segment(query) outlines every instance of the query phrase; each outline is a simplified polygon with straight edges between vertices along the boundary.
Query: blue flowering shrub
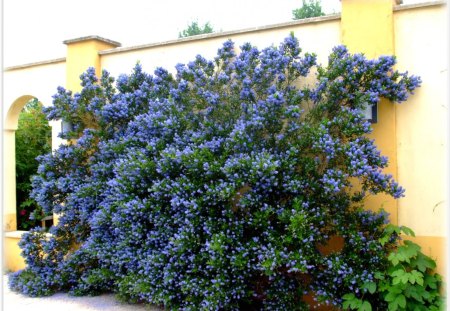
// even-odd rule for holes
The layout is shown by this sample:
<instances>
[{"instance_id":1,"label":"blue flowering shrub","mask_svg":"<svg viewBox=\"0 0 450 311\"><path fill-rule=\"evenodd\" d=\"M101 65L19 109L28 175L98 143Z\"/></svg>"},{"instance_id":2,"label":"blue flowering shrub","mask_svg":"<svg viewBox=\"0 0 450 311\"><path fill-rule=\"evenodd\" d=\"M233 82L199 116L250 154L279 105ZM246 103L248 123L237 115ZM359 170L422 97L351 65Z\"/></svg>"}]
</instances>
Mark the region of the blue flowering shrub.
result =
<instances>
[{"instance_id":1,"label":"blue flowering shrub","mask_svg":"<svg viewBox=\"0 0 450 311\"><path fill-rule=\"evenodd\" d=\"M405 191L383 170L388 163L367 135L372 129L361 113L366 105L378 103L382 97L400 103L420 84L420 79L394 70L395 59L389 56L370 61L360 54L351 55L343 45L333 49L327 66L316 65L316 55L301 52L297 39L292 35L279 45L259 50L248 43L243 45L238 56L231 41L225 42L212 61L198 55L193 62L176 65L176 75L158 67L152 75L146 74L138 63L130 75L122 75L115 81L105 70L99 79L92 68L82 75L82 92L74 94L59 87L52 106L46 110L49 119L63 119L72 123L72 131L60 135L72 142L41 158L38 174L33 181L33 196L45 211L60 214L59 223L51 229L50 237L36 229L25 235L20 244L28 267L9 278L11 288L33 296L50 294L62 290L78 296L112 291L125 301L150 303L174 310L309 310L304 298L312 295L318 304L350 308L368 307L386 309L393 295L403 295L406 285L390 296L390 277L387 271L394 266L389 256L400 248L400 228L388 226L387 213L364 210L364 197L381 192L399 199ZM419 273L437 290L440 280L429 258L422 257L427 262ZM440 304L440 295L421 297L426 308ZM302 83L313 67L317 73L317 85ZM343 241L341 246L331 252L327 250L331 239Z\"/></svg>"}]
</instances>

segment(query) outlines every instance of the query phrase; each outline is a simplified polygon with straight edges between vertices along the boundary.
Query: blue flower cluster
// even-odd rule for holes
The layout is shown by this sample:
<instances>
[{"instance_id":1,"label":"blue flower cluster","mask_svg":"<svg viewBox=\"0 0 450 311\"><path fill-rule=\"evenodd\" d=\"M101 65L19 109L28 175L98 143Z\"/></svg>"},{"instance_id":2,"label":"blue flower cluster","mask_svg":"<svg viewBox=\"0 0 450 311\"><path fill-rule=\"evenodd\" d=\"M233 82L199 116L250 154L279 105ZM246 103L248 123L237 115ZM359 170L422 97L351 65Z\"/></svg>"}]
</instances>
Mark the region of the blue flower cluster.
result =
<instances>
[{"instance_id":1,"label":"blue flower cluster","mask_svg":"<svg viewBox=\"0 0 450 311\"><path fill-rule=\"evenodd\" d=\"M352 55L343 47L337 47L330 56L328 67L317 66L315 54L302 53L297 39L291 35L277 47L273 46L260 50L248 43L243 45L238 56L231 41L225 42L212 62L198 55L190 64L177 64L175 76L158 67L152 75L145 73L138 63L130 75L121 75L114 86L114 79L105 71L99 79L92 68L81 76L83 90L75 95L59 87L52 106L47 109L48 119L62 118L72 124L72 131L61 134L71 142L41 159L38 173L33 182L33 196L46 212L60 213L59 223L52 228L49 237L40 231L29 231L20 243L28 268L11 276L10 287L29 295L47 295L60 289L79 295L113 291L124 300L162 305L171 310L286 310L309 309L304 296L314 292L317 303L340 306L343 294L357 290L363 283L373 279L374 272L385 267L387 250L395 241L382 245L378 242L387 220L386 213L364 211L364 193L386 193L395 197L402 196L403 190L390 176L382 173L388 162L365 135L371 131L370 124L363 117L361 110L367 102L377 102L383 97L396 101L404 101L407 94L419 85L420 79L393 71L394 59L387 57L369 61L360 55ZM302 88L297 86L314 66L318 67L317 86ZM324 251L334 236L344 240L342 248L332 252ZM360 193L350 190L352 177L358 177L363 185Z\"/></svg>"}]
</instances>

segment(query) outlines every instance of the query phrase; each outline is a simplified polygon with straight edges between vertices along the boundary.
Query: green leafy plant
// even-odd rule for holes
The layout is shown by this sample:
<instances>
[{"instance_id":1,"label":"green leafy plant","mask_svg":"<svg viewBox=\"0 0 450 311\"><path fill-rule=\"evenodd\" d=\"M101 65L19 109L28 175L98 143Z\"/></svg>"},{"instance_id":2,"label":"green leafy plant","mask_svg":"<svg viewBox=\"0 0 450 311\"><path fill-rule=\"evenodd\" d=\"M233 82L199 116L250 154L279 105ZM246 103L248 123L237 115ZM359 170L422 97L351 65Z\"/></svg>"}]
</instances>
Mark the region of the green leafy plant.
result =
<instances>
[{"instance_id":1,"label":"green leafy plant","mask_svg":"<svg viewBox=\"0 0 450 311\"><path fill-rule=\"evenodd\" d=\"M320 1L314 0L302 0L302 7L295 9L292 12L294 21L295 20L323 16L325 15L323 11L321 6Z\"/></svg>"},{"instance_id":2,"label":"green leafy plant","mask_svg":"<svg viewBox=\"0 0 450 311\"><path fill-rule=\"evenodd\" d=\"M347 309L363 311L376 310L387 310L391 311L402 310L442 310L444 306L444 301L439 291L442 283L442 278L439 274L434 272L436 265L435 261L421 252L421 247L412 241L406 240L400 245L392 249L387 258L388 265L386 270L376 272L374 281L361 285L361 295L350 293L343 296L343 307ZM396 238L402 233L408 236L415 236L414 232L408 227L389 224L386 228L384 234L379 241L383 245Z\"/></svg>"},{"instance_id":3,"label":"green leafy plant","mask_svg":"<svg viewBox=\"0 0 450 311\"><path fill-rule=\"evenodd\" d=\"M34 199L30 198L29 194L31 190L31 177L37 172L38 166L38 161L36 158L40 155L45 154L51 151L51 129L45 115L42 110L44 106L36 99L31 99L25 106L19 116L18 124L18 128L16 132L16 194L18 225L18 229L26 230L40 225L40 220L43 216L42 211Z\"/></svg>"},{"instance_id":4,"label":"green leafy plant","mask_svg":"<svg viewBox=\"0 0 450 311\"><path fill-rule=\"evenodd\" d=\"M179 33L179 38L183 38L196 35L212 33L214 32L213 28L210 24L209 22L205 23L203 26L199 25L198 21L192 21L187 27L186 29Z\"/></svg>"}]
</instances>

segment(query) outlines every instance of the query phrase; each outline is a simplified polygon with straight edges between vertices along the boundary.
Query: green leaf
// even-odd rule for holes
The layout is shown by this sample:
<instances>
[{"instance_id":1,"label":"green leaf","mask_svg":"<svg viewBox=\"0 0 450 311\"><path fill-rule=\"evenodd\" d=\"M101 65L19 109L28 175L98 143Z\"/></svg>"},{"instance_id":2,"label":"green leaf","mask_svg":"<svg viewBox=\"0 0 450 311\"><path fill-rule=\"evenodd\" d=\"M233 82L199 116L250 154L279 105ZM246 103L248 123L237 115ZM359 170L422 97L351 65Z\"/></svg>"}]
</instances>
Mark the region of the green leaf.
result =
<instances>
[{"instance_id":1,"label":"green leaf","mask_svg":"<svg viewBox=\"0 0 450 311\"><path fill-rule=\"evenodd\" d=\"M414 260L411 261L411 265L414 267L415 267L422 272L425 272L427 268L430 269L434 269L436 268L436 264L434 260L420 252L419 252L417 256Z\"/></svg>"},{"instance_id":2,"label":"green leaf","mask_svg":"<svg viewBox=\"0 0 450 311\"><path fill-rule=\"evenodd\" d=\"M360 308L357 310L362 311L372 311L372 309L371 305L368 301L364 301Z\"/></svg>"},{"instance_id":3,"label":"green leaf","mask_svg":"<svg viewBox=\"0 0 450 311\"><path fill-rule=\"evenodd\" d=\"M409 298L410 297L423 304L424 302L422 296L425 292L426 291L422 288L424 287L411 286L409 286L405 289L405 293L404 291L405 296Z\"/></svg>"},{"instance_id":4,"label":"green leaf","mask_svg":"<svg viewBox=\"0 0 450 311\"><path fill-rule=\"evenodd\" d=\"M348 293L350 294L346 294L341 298L343 299L349 301L347 300L351 300L355 299L355 295L352 293Z\"/></svg>"},{"instance_id":5,"label":"green leaf","mask_svg":"<svg viewBox=\"0 0 450 311\"><path fill-rule=\"evenodd\" d=\"M352 309L357 309L361 306L362 302L360 299L355 298L355 299L351 301L350 305Z\"/></svg>"},{"instance_id":6,"label":"green leaf","mask_svg":"<svg viewBox=\"0 0 450 311\"><path fill-rule=\"evenodd\" d=\"M419 311L430 311L430 309L426 307L422 304L420 304L413 302L409 302L408 300L408 310Z\"/></svg>"},{"instance_id":7,"label":"green leaf","mask_svg":"<svg viewBox=\"0 0 450 311\"><path fill-rule=\"evenodd\" d=\"M404 295L400 294L401 295L397 295L397 296L393 301L388 304L388 307L389 311L394 311L399 309L399 307L404 308L406 307L406 300Z\"/></svg>"},{"instance_id":8,"label":"green leaf","mask_svg":"<svg viewBox=\"0 0 450 311\"><path fill-rule=\"evenodd\" d=\"M418 284L422 286L423 284L423 274L420 272L416 270L412 270L409 274L409 280L411 284L417 283Z\"/></svg>"},{"instance_id":9,"label":"green leaf","mask_svg":"<svg viewBox=\"0 0 450 311\"><path fill-rule=\"evenodd\" d=\"M400 283L406 284L408 282L409 278L409 273L408 273L403 270L395 270L391 275L393 276L393 280L392 284L395 285L396 285Z\"/></svg>"},{"instance_id":10,"label":"green leaf","mask_svg":"<svg viewBox=\"0 0 450 311\"><path fill-rule=\"evenodd\" d=\"M437 289L437 281L435 277L431 275L426 275L424 281L424 287L428 286L429 287L432 289Z\"/></svg>"},{"instance_id":11,"label":"green leaf","mask_svg":"<svg viewBox=\"0 0 450 311\"><path fill-rule=\"evenodd\" d=\"M413 230L408 227L404 226L401 226L400 228L402 232L406 234L407 235L414 237L415 237L415 234Z\"/></svg>"},{"instance_id":12,"label":"green leaf","mask_svg":"<svg viewBox=\"0 0 450 311\"><path fill-rule=\"evenodd\" d=\"M404 295L400 294L399 297L398 295L395 301L397 301L398 305L403 308L407 307L406 306L406 300Z\"/></svg>"},{"instance_id":13,"label":"green leaf","mask_svg":"<svg viewBox=\"0 0 450 311\"><path fill-rule=\"evenodd\" d=\"M385 278L384 274L380 272L376 272L374 275L375 279L382 280L386 279Z\"/></svg>"},{"instance_id":14,"label":"green leaf","mask_svg":"<svg viewBox=\"0 0 450 311\"><path fill-rule=\"evenodd\" d=\"M404 241L404 246L405 254L409 256L410 257L416 256L421 249L421 247L417 244L411 241L407 240Z\"/></svg>"},{"instance_id":15,"label":"green leaf","mask_svg":"<svg viewBox=\"0 0 450 311\"><path fill-rule=\"evenodd\" d=\"M414 257L418 254L420 250L420 246L416 244L411 241L406 240L402 246L398 247L397 251L392 253L388 256L388 260L389 260L394 264L392 265L396 265L400 262L405 262L410 263L410 259Z\"/></svg>"},{"instance_id":16,"label":"green leaf","mask_svg":"<svg viewBox=\"0 0 450 311\"><path fill-rule=\"evenodd\" d=\"M350 294L347 294L342 297L345 301L343 305L344 308L357 309L361 306L362 302L361 300L356 297L355 296L353 293L348 293Z\"/></svg>"},{"instance_id":17,"label":"green leaf","mask_svg":"<svg viewBox=\"0 0 450 311\"><path fill-rule=\"evenodd\" d=\"M389 254L388 259L394 266L398 264L401 261L397 258L397 254L393 252Z\"/></svg>"},{"instance_id":18,"label":"green leaf","mask_svg":"<svg viewBox=\"0 0 450 311\"><path fill-rule=\"evenodd\" d=\"M402 293L403 289L402 291L402 288L398 287L392 287L388 290L393 293L398 294Z\"/></svg>"},{"instance_id":19,"label":"green leaf","mask_svg":"<svg viewBox=\"0 0 450 311\"><path fill-rule=\"evenodd\" d=\"M390 302L394 301L398 295L398 293L390 292L386 295L385 300L385 301Z\"/></svg>"},{"instance_id":20,"label":"green leaf","mask_svg":"<svg viewBox=\"0 0 450 311\"><path fill-rule=\"evenodd\" d=\"M371 282L364 284L363 288L367 289L369 292L369 293L373 294L376 290L377 287L375 282Z\"/></svg>"},{"instance_id":21,"label":"green leaf","mask_svg":"<svg viewBox=\"0 0 450 311\"><path fill-rule=\"evenodd\" d=\"M398 304L394 302L390 302L388 305L388 310L390 311L394 311L398 310Z\"/></svg>"},{"instance_id":22,"label":"green leaf","mask_svg":"<svg viewBox=\"0 0 450 311\"><path fill-rule=\"evenodd\" d=\"M390 236L386 235L382 237L378 240L383 247L389 240L390 238Z\"/></svg>"},{"instance_id":23,"label":"green leaf","mask_svg":"<svg viewBox=\"0 0 450 311\"><path fill-rule=\"evenodd\" d=\"M395 277L399 277L403 276L406 272L402 269L400 268L396 270L391 273L391 276Z\"/></svg>"}]
</instances>

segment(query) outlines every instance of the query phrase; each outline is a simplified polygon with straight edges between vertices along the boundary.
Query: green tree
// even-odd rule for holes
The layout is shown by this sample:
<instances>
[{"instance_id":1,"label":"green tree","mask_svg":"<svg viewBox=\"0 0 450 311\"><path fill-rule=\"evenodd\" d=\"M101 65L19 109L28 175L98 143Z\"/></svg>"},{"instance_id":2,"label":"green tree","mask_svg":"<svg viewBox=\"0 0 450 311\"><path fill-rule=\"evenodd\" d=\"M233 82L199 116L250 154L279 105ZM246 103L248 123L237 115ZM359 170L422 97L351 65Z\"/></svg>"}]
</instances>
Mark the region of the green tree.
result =
<instances>
[{"instance_id":1,"label":"green tree","mask_svg":"<svg viewBox=\"0 0 450 311\"><path fill-rule=\"evenodd\" d=\"M45 116L42 110L43 106L37 99L31 99L25 106L19 116L18 129L16 132L16 194L18 222L18 229L24 229L26 230L39 225L41 210L33 199L28 196L31 190L31 178L37 171L38 165L37 156L51 152L51 129ZM34 219L29 219L32 214Z\"/></svg>"},{"instance_id":2,"label":"green tree","mask_svg":"<svg viewBox=\"0 0 450 311\"><path fill-rule=\"evenodd\" d=\"M179 33L179 38L181 38L202 34L206 34L214 32L213 28L208 22L202 26L199 25L198 21L194 21L188 25L186 29Z\"/></svg>"},{"instance_id":3,"label":"green tree","mask_svg":"<svg viewBox=\"0 0 450 311\"><path fill-rule=\"evenodd\" d=\"M294 21L295 20L296 20L314 17L323 16L325 15L323 11L321 6L320 1L316 0L302 0L302 7L295 9L292 12Z\"/></svg>"}]
</instances>

